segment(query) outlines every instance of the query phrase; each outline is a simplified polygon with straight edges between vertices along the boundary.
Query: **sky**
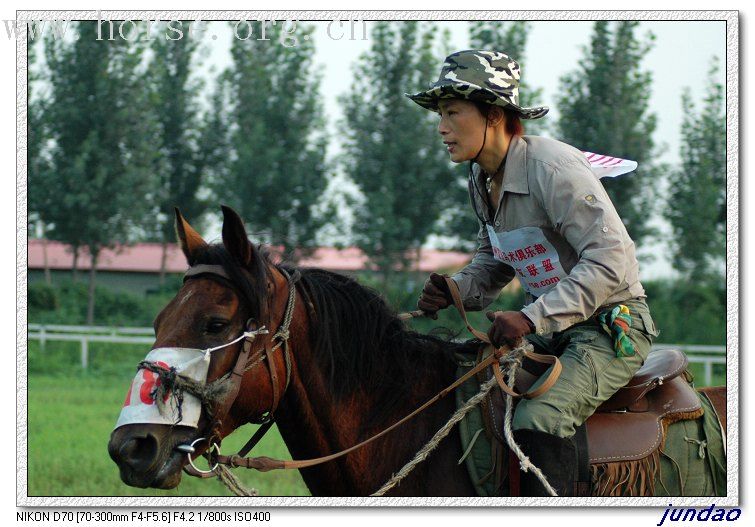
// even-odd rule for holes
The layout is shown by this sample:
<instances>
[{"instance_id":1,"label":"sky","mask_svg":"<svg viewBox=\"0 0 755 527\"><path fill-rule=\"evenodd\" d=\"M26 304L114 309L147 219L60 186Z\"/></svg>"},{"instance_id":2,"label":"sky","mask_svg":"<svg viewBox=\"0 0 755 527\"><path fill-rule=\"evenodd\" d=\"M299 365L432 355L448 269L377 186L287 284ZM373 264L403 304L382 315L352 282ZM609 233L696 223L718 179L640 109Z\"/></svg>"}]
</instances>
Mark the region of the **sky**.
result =
<instances>
[{"instance_id":1,"label":"sky","mask_svg":"<svg viewBox=\"0 0 755 527\"><path fill-rule=\"evenodd\" d=\"M721 61L719 81L725 83L726 27L724 21L642 21L636 34L642 38L651 33L655 36L655 44L640 66L652 73L653 81L649 110L657 115L657 128L654 137L658 152L658 160L674 166L679 163L680 131L682 120L681 97L684 89L688 88L695 102L702 98L711 59L717 56ZM546 119L554 124L559 116L555 103L558 96L561 77L577 71L585 47L589 45L593 21L546 21L532 21L526 49L526 65L521 75L531 86L542 88L542 100L537 103L552 107ZM328 155L332 158L339 153L338 125L343 113L337 98L350 90L353 74L353 65L362 54L370 51L369 31L373 24L366 22L366 32L361 23L356 24L353 39L348 26L316 21L315 39L316 61L322 74L321 91L331 137L337 139L329 145ZM233 30L223 23L209 23L205 42L211 42L210 56L202 60L202 76L212 76L231 64L229 48ZM450 31L449 50L468 49L468 23L464 21L441 21L439 26ZM673 275L670 262L661 257L642 266L644 279ZM640 247L640 254L666 253L658 250L667 242L657 240ZM668 227L659 217L659 211L652 211L653 224L660 228L663 236L671 236ZM330 190L354 191L348 182L337 176ZM259 23L252 23L253 38L259 38L261 29ZM239 26L237 33L246 37L247 26ZM663 196L667 190L659 180L659 191ZM438 56L438 72L445 57Z\"/></svg>"}]
</instances>

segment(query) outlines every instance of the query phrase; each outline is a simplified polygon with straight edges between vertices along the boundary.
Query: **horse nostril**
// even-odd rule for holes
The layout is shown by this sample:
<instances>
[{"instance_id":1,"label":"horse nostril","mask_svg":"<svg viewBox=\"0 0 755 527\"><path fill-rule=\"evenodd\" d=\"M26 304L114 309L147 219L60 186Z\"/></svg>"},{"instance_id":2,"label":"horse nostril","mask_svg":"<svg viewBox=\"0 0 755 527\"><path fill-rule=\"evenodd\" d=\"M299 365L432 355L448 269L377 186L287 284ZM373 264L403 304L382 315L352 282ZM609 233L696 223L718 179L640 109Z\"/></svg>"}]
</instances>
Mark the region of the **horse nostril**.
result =
<instances>
[{"instance_id":1,"label":"horse nostril","mask_svg":"<svg viewBox=\"0 0 755 527\"><path fill-rule=\"evenodd\" d=\"M119 450L119 456L121 460L132 468L141 471L146 471L152 464L158 452L157 440L153 435L148 434L144 437L133 437L126 440Z\"/></svg>"}]
</instances>

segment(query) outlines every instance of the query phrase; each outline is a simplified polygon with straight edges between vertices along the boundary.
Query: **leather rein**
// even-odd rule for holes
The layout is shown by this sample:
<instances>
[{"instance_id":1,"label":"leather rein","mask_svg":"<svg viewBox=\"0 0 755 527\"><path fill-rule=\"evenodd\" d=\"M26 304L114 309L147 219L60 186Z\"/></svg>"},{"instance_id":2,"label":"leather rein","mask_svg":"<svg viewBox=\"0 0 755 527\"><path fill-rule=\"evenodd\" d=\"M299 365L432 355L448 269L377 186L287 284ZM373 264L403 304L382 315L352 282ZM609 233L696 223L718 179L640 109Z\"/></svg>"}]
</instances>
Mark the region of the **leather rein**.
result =
<instances>
[{"instance_id":1,"label":"leather rein","mask_svg":"<svg viewBox=\"0 0 755 527\"><path fill-rule=\"evenodd\" d=\"M192 463L191 451L186 451L191 463L183 469L190 475L203 478L212 477L218 465L249 468L264 472L277 469L300 469L328 462L346 455L384 436L411 419L486 368L491 367L499 387L507 394L516 398L534 398L549 390L560 376L562 366L558 358L552 355L545 355L524 351L523 356L537 362L554 366L547 379L536 389L520 394L516 392L505 383L499 362L511 351L506 345L494 349L487 335L473 328L469 322L456 283L449 277L444 277L454 300L454 304L472 335L489 346L492 352L472 369L412 412L386 429L351 447L330 455L306 460L279 460L267 457L245 457L262 438L274 423L274 412L289 383L291 367L287 341L289 336L288 331L295 302L295 284L299 277L298 272L292 278L283 270L278 268L288 280L289 297L283 322L276 333L255 356L265 353L273 387L273 406L261 422L261 426L245 445L234 455L222 455L212 440L208 441L211 447L205 454L213 468L209 471L199 471ZM214 418L212 437L220 441L220 423L227 414L237 397L244 374L248 369L249 356L254 337L245 339L235 366L231 374L232 388ZM281 394L277 395L278 384L272 354L281 345L284 349L286 364L286 383ZM184 279L200 274L214 274L231 281L221 266L198 265L188 270ZM424 312L412 312L399 315L402 320L418 316L424 316ZM281 339L278 345L272 347L272 340ZM254 329L247 326L247 331Z\"/></svg>"}]
</instances>

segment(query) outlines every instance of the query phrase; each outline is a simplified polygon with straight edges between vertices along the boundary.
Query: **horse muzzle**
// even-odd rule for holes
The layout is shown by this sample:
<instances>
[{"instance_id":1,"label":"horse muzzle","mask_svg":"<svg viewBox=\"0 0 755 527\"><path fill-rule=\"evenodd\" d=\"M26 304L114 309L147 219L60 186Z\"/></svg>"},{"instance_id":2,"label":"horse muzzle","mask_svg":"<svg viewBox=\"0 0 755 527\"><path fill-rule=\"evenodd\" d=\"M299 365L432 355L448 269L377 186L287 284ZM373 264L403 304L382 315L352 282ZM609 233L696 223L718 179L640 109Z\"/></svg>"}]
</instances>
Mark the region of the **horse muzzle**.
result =
<instances>
[{"instance_id":1,"label":"horse muzzle","mask_svg":"<svg viewBox=\"0 0 755 527\"><path fill-rule=\"evenodd\" d=\"M108 446L108 451L112 460L118 465L121 479L127 485L140 488L157 488L168 489L176 487L181 479L181 471L186 462L186 454L176 449L175 445L190 444L194 430L181 427L164 427L160 425L128 425L119 428L112 433Z\"/></svg>"}]
</instances>

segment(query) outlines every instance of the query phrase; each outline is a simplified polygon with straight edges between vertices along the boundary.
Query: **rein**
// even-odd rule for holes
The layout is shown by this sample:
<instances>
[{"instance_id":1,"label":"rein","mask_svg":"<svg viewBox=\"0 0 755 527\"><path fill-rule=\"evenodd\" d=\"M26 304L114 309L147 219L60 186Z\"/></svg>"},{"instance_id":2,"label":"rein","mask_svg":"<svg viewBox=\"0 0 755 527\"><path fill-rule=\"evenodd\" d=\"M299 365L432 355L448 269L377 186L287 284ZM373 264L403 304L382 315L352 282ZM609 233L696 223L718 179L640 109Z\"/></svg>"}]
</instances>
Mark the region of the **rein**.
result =
<instances>
[{"instance_id":1,"label":"rein","mask_svg":"<svg viewBox=\"0 0 755 527\"><path fill-rule=\"evenodd\" d=\"M500 362L511 350L506 345L493 349L491 354L472 369L415 410L386 429L351 447L333 454L306 460L280 460L267 457L245 457L266 433L273 424L272 411L270 416L237 454L228 456L220 454L218 446L207 453L208 460L215 466L208 473L184 468L188 474L200 477L211 477L220 464L233 468L242 467L265 472L278 469L299 469L314 466L337 459L363 447L384 436L417 415L478 373L491 366L497 383L504 392L515 398L534 398L549 390L559 377L562 367L558 358L551 355L544 355L525 351L522 355L540 363L553 365L551 372L545 381L537 389L521 394L517 393L505 383L500 367ZM445 279L451 292L455 307L459 312L467 328L473 336L492 347L488 335L472 327L467 318L457 285L451 278L446 276ZM295 284L289 278L289 301L286 312L293 311ZM239 378L233 397L228 397L224 404L226 413L234 401L241 383ZM418 314L413 313L400 315L403 320ZM271 377L274 377L272 360L267 362L271 372ZM191 274L197 274L210 272L204 269ZM283 323L291 324L288 315ZM250 347L251 343L245 341L244 348ZM288 328L286 324L286 340L288 337ZM241 354L236 368L242 360ZM287 356L287 375L289 369ZM191 462L191 451L188 455Z\"/></svg>"}]
</instances>

